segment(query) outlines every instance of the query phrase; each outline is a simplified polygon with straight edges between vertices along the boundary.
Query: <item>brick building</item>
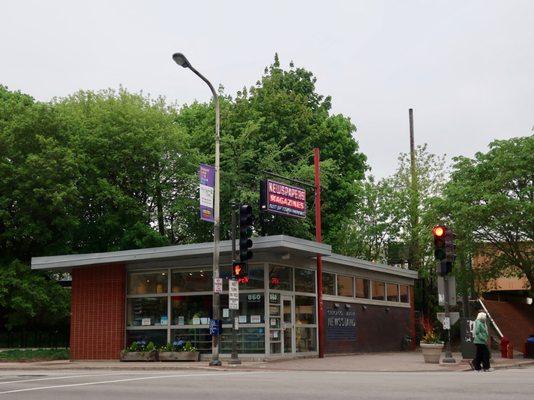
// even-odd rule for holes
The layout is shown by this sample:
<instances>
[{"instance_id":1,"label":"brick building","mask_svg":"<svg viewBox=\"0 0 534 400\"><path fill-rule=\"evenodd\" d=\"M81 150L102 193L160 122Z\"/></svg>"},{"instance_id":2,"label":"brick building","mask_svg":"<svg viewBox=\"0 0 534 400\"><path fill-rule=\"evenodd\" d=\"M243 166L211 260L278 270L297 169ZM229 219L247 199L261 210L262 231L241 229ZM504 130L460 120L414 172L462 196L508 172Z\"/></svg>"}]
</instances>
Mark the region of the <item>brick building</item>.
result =
<instances>
[{"instance_id":1,"label":"brick building","mask_svg":"<svg viewBox=\"0 0 534 400\"><path fill-rule=\"evenodd\" d=\"M249 280L239 287L239 325L238 338L240 357L268 358L318 355L318 322L317 313L316 254L323 255L324 333L327 353L345 353L401 350L405 336L414 337L413 283L417 276L416 272L333 254L329 245L287 236L267 236L254 239L254 256L249 265ZM204 356L211 352L209 324L212 313L212 243L195 244L101 253L32 258L32 269L70 272L72 276L71 359L118 359L120 350L133 341L142 340L163 344L179 339L190 341ZM223 333L221 339L221 353L223 357L230 354L231 334L230 314L228 310L228 285L225 281L221 298ZM227 280L231 275L231 242L225 240L221 245L221 277Z\"/></svg>"}]
</instances>

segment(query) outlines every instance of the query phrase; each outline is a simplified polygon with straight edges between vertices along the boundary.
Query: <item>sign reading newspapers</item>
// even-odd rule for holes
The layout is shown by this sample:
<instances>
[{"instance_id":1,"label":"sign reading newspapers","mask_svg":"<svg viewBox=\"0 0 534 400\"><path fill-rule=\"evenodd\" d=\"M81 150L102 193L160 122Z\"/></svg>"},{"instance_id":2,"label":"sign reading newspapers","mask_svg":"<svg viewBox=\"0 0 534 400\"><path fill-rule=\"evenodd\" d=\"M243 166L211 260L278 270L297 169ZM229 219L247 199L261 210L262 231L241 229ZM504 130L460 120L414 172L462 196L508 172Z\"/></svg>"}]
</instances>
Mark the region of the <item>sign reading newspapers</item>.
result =
<instances>
[{"instance_id":1,"label":"sign reading newspapers","mask_svg":"<svg viewBox=\"0 0 534 400\"><path fill-rule=\"evenodd\" d=\"M265 211L276 214L298 218L306 218L306 193L305 189L288 185L278 182L270 180L261 181L260 196L260 203L261 211Z\"/></svg>"}]
</instances>

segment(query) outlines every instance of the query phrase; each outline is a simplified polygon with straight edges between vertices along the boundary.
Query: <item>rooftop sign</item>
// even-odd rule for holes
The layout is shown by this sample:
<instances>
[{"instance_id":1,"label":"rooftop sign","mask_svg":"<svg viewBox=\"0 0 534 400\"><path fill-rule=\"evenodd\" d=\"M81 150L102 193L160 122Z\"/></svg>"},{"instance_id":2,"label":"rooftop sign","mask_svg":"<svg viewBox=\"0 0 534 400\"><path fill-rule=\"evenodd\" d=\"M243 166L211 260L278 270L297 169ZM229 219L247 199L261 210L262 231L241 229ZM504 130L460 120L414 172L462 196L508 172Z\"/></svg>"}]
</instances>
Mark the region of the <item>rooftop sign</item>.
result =
<instances>
[{"instance_id":1,"label":"rooftop sign","mask_svg":"<svg viewBox=\"0 0 534 400\"><path fill-rule=\"evenodd\" d=\"M305 189L288 185L278 182L270 180L261 181L260 196L260 205L261 211L265 211L276 214L298 218L306 218L306 193Z\"/></svg>"}]
</instances>

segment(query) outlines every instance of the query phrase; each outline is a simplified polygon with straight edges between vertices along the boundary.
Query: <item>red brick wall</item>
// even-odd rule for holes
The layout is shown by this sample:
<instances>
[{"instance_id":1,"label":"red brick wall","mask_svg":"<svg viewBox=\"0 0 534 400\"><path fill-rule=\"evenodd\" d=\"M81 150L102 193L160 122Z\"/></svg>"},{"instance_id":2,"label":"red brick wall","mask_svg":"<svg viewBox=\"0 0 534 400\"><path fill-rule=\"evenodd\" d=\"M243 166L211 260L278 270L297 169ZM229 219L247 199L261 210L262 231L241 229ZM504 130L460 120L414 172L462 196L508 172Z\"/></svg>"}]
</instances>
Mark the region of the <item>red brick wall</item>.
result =
<instances>
[{"instance_id":1,"label":"red brick wall","mask_svg":"<svg viewBox=\"0 0 534 400\"><path fill-rule=\"evenodd\" d=\"M328 340L328 336L325 331L326 354L340 353L375 352L386 351L401 351L403 337L410 334L411 330L411 309L398 307L371 305L366 305L364 309L361 304L350 304L350 308L356 312L355 340ZM339 302L325 301L325 320L327 322L326 310L334 308L335 303L339 304L342 309L345 307L345 303ZM325 330L327 329L325 321Z\"/></svg>"},{"instance_id":2,"label":"red brick wall","mask_svg":"<svg viewBox=\"0 0 534 400\"><path fill-rule=\"evenodd\" d=\"M124 347L125 327L125 265L102 265L92 267L74 268L72 273L71 324L70 345L71 351L70 356L72 360L90 359L94 360L105 359L118 359L120 351Z\"/></svg>"}]
</instances>

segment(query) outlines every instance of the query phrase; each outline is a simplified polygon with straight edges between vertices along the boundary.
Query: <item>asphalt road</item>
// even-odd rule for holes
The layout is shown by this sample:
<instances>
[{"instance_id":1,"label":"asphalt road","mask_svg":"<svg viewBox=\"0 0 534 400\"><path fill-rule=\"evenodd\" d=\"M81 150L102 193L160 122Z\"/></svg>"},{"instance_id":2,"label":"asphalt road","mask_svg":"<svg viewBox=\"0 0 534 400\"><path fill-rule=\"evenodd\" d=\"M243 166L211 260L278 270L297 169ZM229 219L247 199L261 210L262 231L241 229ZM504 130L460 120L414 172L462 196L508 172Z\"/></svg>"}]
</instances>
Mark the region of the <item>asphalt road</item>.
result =
<instances>
[{"instance_id":1,"label":"asphalt road","mask_svg":"<svg viewBox=\"0 0 534 400\"><path fill-rule=\"evenodd\" d=\"M534 400L534 368L500 370L485 373L465 372L419 372L415 373L367 372L235 371L161 371L157 372L143 371L49 371L0 371L0 399L37 399L41 400L78 399L122 399L126 400L143 399L157 400L162 399L272 400L277 399L303 400L318 399L415 399L433 400L480 399L488 400L497 399Z\"/></svg>"}]
</instances>

